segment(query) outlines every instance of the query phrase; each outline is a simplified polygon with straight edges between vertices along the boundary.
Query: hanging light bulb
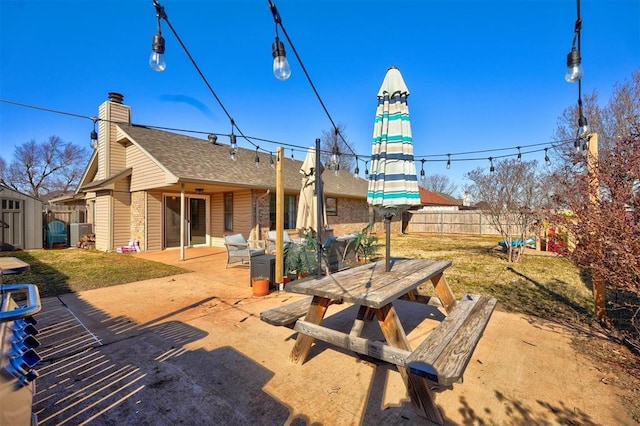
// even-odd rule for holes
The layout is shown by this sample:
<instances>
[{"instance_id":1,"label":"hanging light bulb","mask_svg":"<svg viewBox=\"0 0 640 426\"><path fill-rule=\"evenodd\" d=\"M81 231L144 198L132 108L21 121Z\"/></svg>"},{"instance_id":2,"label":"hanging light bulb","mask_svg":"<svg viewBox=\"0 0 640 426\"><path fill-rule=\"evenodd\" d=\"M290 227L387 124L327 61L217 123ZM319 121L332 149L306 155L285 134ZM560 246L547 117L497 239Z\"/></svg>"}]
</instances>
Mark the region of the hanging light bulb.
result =
<instances>
[{"instance_id":1,"label":"hanging light bulb","mask_svg":"<svg viewBox=\"0 0 640 426\"><path fill-rule=\"evenodd\" d=\"M520 147L517 147L518 152L517 157L517 161L520 162L521 162L522 158L521 151L520 152Z\"/></svg>"},{"instance_id":2,"label":"hanging light bulb","mask_svg":"<svg viewBox=\"0 0 640 426\"><path fill-rule=\"evenodd\" d=\"M331 164L335 169L340 163L340 151L337 144L334 144L332 149L331 152Z\"/></svg>"},{"instance_id":3,"label":"hanging light bulb","mask_svg":"<svg viewBox=\"0 0 640 426\"><path fill-rule=\"evenodd\" d=\"M152 70L157 72L161 72L166 69L165 50L165 43L164 39L160 33L154 35L152 43L152 50L151 54L149 58L149 64Z\"/></svg>"},{"instance_id":4,"label":"hanging light bulb","mask_svg":"<svg viewBox=\"0 0 640 426\"><path fill-rule=\"evenodd\" d=\"M166 19L166 15L164 11L164 7L159 4L156 0L153 3L156 9L157 29L157 33L153 36L152 45L152 51L149 58L149 64L152 70L159 72L166 70L165 51L165 41L161 33L160 19Z\"/></svg>"},{"instance_id":5,"label":"hanging light bulb","mask_svg":"<svg viewBox=\"0 0 640 426\"><path fill-rule=\"evenodd\" d=\"M274 75L277 79L282 81L286 80L290 77L291 73L291 69L289 63L287 59L284 45L279 39L277 34L275 40L272 45L273 65L273 71Z\"/></svg>"},{"instance_id":6,"label":"hanging light bulb","mask_svg":"<svg viewBox=\"0 0 640 426\"><path fill-rule=\"evenodd\" d=\"M544 150L545 154L544 161L545 159L545 163L548 167L551 164L550 159L548 155L548 148L545 148Z\"/></svg>"},{"instance_id":7,"label":"hanging light bulb","mask_svg":"<svg viewBox=\"0 0 640 426\"><path fill-rule=\"evenodd\" d=\"M421 178L420 178L423 185L424 187L426 184L426 177L424 169L424 164L426 160L425 159L421 159L421 170L420 174Z\"/></svg>"},{"instance_id":8,"label":"hanging light bulb","mask_svg":"<svg viewBox=\"0 0 640 426\"><path fill-rule=\"evenodd\" d=\"M275 164L274 160L273 153L270 153L270 166L271 168L275 168Z\"/></svg>"},{"instance_id":9,"label":"hanging light bulb","mask_svg":"<svg viewBox=\"0 0 640 426\"><path fill-rule=\"evenodd\" d=\"M368 162L369 161L365 161L365 178L368 178L369 177Z\"/></svg>"},{"instance_id":10,"label":"hanging light bulb","mask_svg":"<svg viewBox=\"0 0 640 426\"><path fill-rule=\"evenodd\" d=\"M490 173L494 173L495 172L495 168L493 164L493 158L491 157L488 158L490 162Z\"/></svg>"},{"instance_id":11,"label":"hanging light bulb","mask_svg":"<svg viewBox=\"0 0 640 426\"><path fill-rule=\"evenodd\" d=\"M451 165L450 154L447 154L448 158L446 166L447 169L450 169L451 167Z\"/></svg>"},{"instance_id":12,"label":"hanging light bulb","mask_svg":"<svg viewBox=\"0 0 640 426\"><path fill-rule=\"evenodd\" d=\"M236 135L232 132L230 135L230 148L229 150L231 159L234 161L238 160L237 159L237 146Z\"/></svg>"},{"instance_id":13,"label":"hanging light bulb","mask_svg":"<svg viewBox=\"0 0 640 426\"><path fill-rule=\"evenodd\" d=\"M356 161L356 165L354 171L354 176L356 179L359 175L358 158L357 156L355 157Z\"/></svg>"},{"instance_id":14,"label":"hanging light bulb","mask_svg":"<svg viewBox=\"0 0 640 426\"><path fill-rule=\"evenodd\" d=\"M256 147L255 159L254 160L256 167L260 167L260 159L258 155L258 153L259 147Z\"/></svg>"},{"instance_id":15,"label":"hanging light bulb","mask_svg":"<svg viewBox=\"0 0 640 426\"><path fill-rule=\"evenodd\" d=\"M582 114L579 118L578 125L578 136L581 138L585 138L590 132L590 127L586 118Z\"/></svg>"},{"instance_id":16,"label":"hanging light bulb","mask_svg":"<svg viewBox=\"0 0 640 426\"><path fill-rule=\"evenodd\" d=\"M582 78L583 74L583 68L581 63L581 59L580 52L574 47L572 47L571 52L567 56L567 68L565 74L565 80L570 83L573 83L578 81Z\"/></svg>"},{"instance_id":17,"label":"hanging light bulb","mask_svg":"<svg viewBox=\"0 0 640 426\"><path fill-rule=\"evenodd\" d=\"M216 145L217 143L217 135L215 134L209 134L208 136L208 140L212 145Z\"/></svg>"},{"instance_id":18,"label":"hanging light bulb","mask_svg":"<svg viewBox=\"0 0 640 426\"><path fill-rule=\"evenodd\" d=\"M98 145L98 135L96 131L96 126L97 118L93 117L95 118L92 118L93 124L94 126L92 131L91 132L90 136L92 147L93 149L97 149Z\"/></svg>"}]
</instances>

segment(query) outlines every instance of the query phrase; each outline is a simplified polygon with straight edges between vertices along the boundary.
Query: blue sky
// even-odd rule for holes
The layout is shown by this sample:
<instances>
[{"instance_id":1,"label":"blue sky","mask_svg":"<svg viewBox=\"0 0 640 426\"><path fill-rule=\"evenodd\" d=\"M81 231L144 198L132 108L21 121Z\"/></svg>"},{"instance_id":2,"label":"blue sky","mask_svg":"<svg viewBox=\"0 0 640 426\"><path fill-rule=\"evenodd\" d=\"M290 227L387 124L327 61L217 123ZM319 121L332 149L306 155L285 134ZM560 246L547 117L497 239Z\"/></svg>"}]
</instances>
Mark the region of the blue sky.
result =
<instances>
[{"instance_id":1,"label":"blue sky","mask_svg":"<svg viewBox=\"0 0 640 426\"><path fill-rule=\"evenodd\" d=\"M334 121L346 125L345 136L358 154L369 155L378 90L389 65L398 66L411 93L409 100L415 155L420 156L529 145L551 141L559 114L577 101L577 85L564 82L565 61L571 45L576 14L575 0L476 0L341 1L275 0L285 27ZM123 93L125 103L131 106L133 123L221 133L230 132L230 121L213 98L164 22L167 68L163 73L152 72L147 63L156 24L152 0L101 0L32 1L0 0L0 98L91 117L97 115L97 109L111 91ZM306 147L331 126L283 35L293 76L284 83L275 79L271 71L274 25L267 0L166 0L161 2L171 22L228 111L245 134ZM636 0L581 0L584 95L596 90L604 103L617 82L625 81L640 65L640 2ZM41 142L52 135L89 148L92 121L0 103L0 155L9 162L15 145L34 139ZM426 163L426 174L447 174L453 181L464 184L463 174L477 166L489 167L488 161L461 161L454 155L450 171L444 163ZM261 148L275 151L276 146L264 143ZM542 154L524 155L524 159L540 158ZM239 146L252 147L241 140Z\"/></svg>"}]
</instances>

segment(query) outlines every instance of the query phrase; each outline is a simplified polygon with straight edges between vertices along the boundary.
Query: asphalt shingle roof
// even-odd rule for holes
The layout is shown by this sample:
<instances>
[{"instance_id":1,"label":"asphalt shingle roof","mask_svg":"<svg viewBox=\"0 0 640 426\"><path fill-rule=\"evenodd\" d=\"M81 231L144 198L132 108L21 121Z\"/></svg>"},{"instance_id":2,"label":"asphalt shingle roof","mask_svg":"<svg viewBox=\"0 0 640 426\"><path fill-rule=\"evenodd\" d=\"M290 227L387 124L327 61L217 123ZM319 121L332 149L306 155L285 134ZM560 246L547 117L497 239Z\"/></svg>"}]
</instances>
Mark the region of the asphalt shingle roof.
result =
<instances>
[{"instance_id":1,"label":"asphalt shingle roof","mask_svg":"<svg viewBox=\"0 0 640 426\"><path fill-rule=\"evenodd\" d=\"M238 148L237 161L231 161L229 154L229 145L225 144L215 145L206 140L136 125L119 124L118 126L128 137L131 141L139 146L154 160L181 181L197 181L242 187L271 189L276 187L276 172L270 165L270 154L259 151L260 166L256 167L255 162L256 150ZM355 178L351 173L343 172L336 176L334 172L328 170L323 173L324 191L325 196L339 196L357 198L366 198L368 181L361 178ZM285 192L300 191L302 175L298 172L303 162L285 157L283 165Z\"/></svg>"}]
</instances>

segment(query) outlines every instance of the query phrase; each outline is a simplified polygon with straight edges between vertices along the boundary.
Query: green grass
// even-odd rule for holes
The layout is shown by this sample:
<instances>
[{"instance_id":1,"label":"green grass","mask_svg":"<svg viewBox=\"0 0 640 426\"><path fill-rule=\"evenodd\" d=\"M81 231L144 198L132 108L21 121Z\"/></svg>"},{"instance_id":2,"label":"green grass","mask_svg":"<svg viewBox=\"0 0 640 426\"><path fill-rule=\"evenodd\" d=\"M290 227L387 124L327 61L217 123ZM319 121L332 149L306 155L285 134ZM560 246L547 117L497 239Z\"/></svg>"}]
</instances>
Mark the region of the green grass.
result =
<instances>
[{"instance_id":1,"label":"green grass","mask_svg":"<svg viewBox=\"0 0 640 426\"><path fill-rule=\"evenodd\" d=\"M30 264L30 270L20 274L3 276L3 283L30 283L37 284L41 297L49 297L61 294L105 287L137 281L185 273L184 269L123 254L113 253L106 253L94 250L31 250L29 251L1 252L0 256L10 256L18 258Z\"/></svg>"}]
</instances>

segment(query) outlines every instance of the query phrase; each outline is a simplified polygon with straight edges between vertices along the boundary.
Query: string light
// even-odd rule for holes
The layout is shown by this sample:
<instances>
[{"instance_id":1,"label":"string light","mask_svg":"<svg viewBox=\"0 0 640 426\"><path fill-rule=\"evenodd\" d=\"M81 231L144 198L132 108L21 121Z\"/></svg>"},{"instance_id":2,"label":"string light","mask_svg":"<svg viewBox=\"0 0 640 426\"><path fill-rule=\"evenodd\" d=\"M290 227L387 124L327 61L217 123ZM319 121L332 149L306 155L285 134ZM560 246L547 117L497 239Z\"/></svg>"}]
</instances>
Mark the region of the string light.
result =
<instances>
[{"instance_id":1,"label":"string light","mask_svg":"<svg viewBox=\"0 0 640 426\"><path fill-rule=\"evenodd\" d=\"M521 151L520 152L520 148L518 145L517 150L518 150L517 159L518 162L521 162L522 158Z\"/></svg>"},{"instance_id":2,"label":"string light","mask_svg":"<svg viewBox=\"0 0 640 426\"><path fill-rule=\"evenodd\" d=\"M579 82L583 75L583 67L582 67L580 51L581 47L581 30L582 20L580 16L580 0L577 0L577 16L574 28L574 34L570 53L567 56L567 68L565 74L565 80L570 83ZM577 49L576 46L576 41L577 43Z\"/></svg>"},{"instance_id":3,"label":"string light","mask_svg":"<svg viewBox=\"0 0 640 426\"><path fill-rule=\"evenodd\" d=\"M424 164L426 160L424 159L422 159L421 162L421 170L420 174L421 178L420 178L423 185L426 184L426 178L424 168Z\"/></svg>"},{"instance_id":4,"label":"string light","mask_svg":"<svg viewBox=\"0 0 640 426\"><path fill-rule=\"evenodd\" d=\"M275 164L273 154L271 151L270 156L270 164L271 168L275 168Z\"/></svg>"},{"instance_id":5,"label":"string light","mask_svg":"<svg viewBox=\"0 0 640 426\"><path fill-rule=\"evenodd\" d=\"M259 147L256 147L255 155L255 159L254 159L256 167L259 167L260 165L260 159L258 153Z\"/></svg>"},{"instance_id":6,"label":"string light","mask_svg":"<svg viewBox=\"0 0 640 426\"><path fill-rule=\"evenodd\" d=\"M356 179L359 175L358 158L358 156L355 157L355 162L354 177L356 177Z\"/></svg>"},{"instance_id":7,"label":"string light","mask_svg":"<svg viewBox=\"0 0 640 426\"><path fill-rule=\"evenodd\" d=\"M95 117L92 117L93 125L93 129L90 135L91 142L92 146L93 149L97 149L98 145L98 135L96 129L96 122L99 120Z\"/></svg>"},{"instance_id":8,"label":"string light","mask_svg":"<svg viewBox=\"0 0 640 426\"><path fill-rule=\"evenodd\" d=\"M448 169L452 168L451 167L451 158L450 160L451 155L449 154L447 154L448 157L446 167Z\"/></svg>"},{"instance_id":9,"label":"string light","mask_svg":"<svg viewBox=\"0 0 640 426\"><path fill-rule=\"evenodd\" d=\"M167 19L167 16L164 10L164 7L159 4L157 0L153 0L153 4L155 7L156 11L157 31L152 40L152 51L149 60L149 64L152 70L160 73L166 69L165 50L165 41L161 33L161 28L160 19Z\"/></svg>"},{"instance_id":10,"label":"string light","mask_svg":"<svg viewBox=\"0 0 640 426\"><path fill-rule=\"evenodd\" d=\"M278 25L281 25L281 19L276 7L273 3L269 0L269 6L272 13L275 25L275 40L272 45L273 69L274 76L279 80L283 81L288 79L291 75L291 71L289 63L286 57L286 53L284 45L280 40L278 34Z\"/></svg>"},{"instance_id":11,"label":"string light","mask_svg":"<svg viewBox=\"0 0 640 426\"><path fill-rule=\"evenodd\" d=\"M545 164L548 166L552 165L551 164L550 159L547 152L548 148L546 148L544 149L545 157L544 156Z\"/></svg>"},{"instance_id":12,"label":"string light","mask_svg":"<svg viewBox=\"0 0 640 426\"><path fill-rule=\"evenodd\" d=\"M493 157L490 157L488 158L490 162L490 173L494 173L495 169L494 165L493 164Z\"/></svg>"},{"instance_id":13,"label":"string light","mask_svg":"<svg viewBox=\"0 0 640 426\"><path fill-rule=\"evenodd\" d=\"M294 151L295 150L291 149L291 158L293 161L294 157Z\"/></svg>"},{"instance_id":14,"label":"string light","mask_svg":"<svg viewBox=\"0 0 640 426\"><path fill-rule=\"evenodd\" d=\"M369 177L368 162L369 161L365 161L365 178L368 178Z\"/></svg>"},{"instance_id":15,"label":"string light","mask_svg":"<svg viewBox=\"0 0 640 426\"><path fill-rule=\"evenodd\" d=\"M233 119L231 119L231 133L229 137L230 137L230 157L232 161L236 161L237 159L237 154L238 150L236 136L234 133L234 128L235 124Z\"/></svg>"}]
</instances>

